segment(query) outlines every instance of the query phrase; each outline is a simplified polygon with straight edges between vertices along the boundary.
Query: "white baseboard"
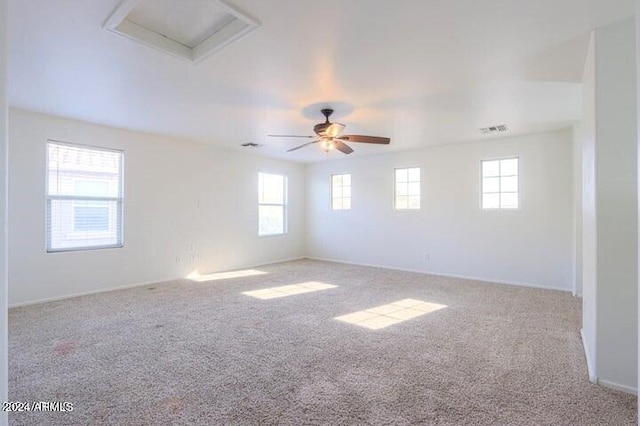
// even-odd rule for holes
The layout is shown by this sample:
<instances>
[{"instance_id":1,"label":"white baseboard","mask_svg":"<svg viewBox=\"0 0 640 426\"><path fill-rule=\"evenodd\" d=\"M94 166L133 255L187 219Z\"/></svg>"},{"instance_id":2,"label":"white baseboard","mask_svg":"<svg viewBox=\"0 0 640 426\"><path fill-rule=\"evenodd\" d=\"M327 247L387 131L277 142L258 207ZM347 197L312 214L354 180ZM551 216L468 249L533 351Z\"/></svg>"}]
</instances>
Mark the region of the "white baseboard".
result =
<instances>
[{"instance_id":1,"label":"white baseboard","mask_svg":"<svg viewBox=\"0 0 640 426\"><path fill-rule=\"evenodd\" d=\"M590 353L588 348L589 348L583 329L581 329L580 334L586 361L589 380L591 383L598 384L598 379L595 370L595 366L593 363L593 357Z\"/></svg>"},{"instance_id":2,"label":"white baseboard","mask_svg":"<svg viewBox=\"0 0 640 426\"><path fill-rule=\"evenodd\" d=\"M634 395L638 395L638 391L637 388L635 388L628 386L604 380L598 379L598 384L605 387L619 391Z\"/></svg>"},{"instance_id":3,"label":"white baseboard","mask_svg":"<svg viewBox=\"0 0 640 426\"><path fill-rule=\"evenodd\" d=\"M114 291L122 290L169 282L182 278L184 277L176 277L178 278L173 278L136 283L127 285L94 290L83 292L75 293L47 298L13 304L9 304L9 309L34 305L69 299Z\"/></svg>"},{"instance_id":4,"label":"white baseboard","mask_svg":"<svg viewBox=\"0 0 640 426\"><path fill-rule=\"evenodd\" d=\"M596 374L593 356L588 350L589 346L585 337L584 329L580 329L580 334L583 346L587 367L589 379L590 382L605 387L630 394L634 395L638 395L638 389L632 387L605 380L599 379Z\"/></svg>"},{"instance_id":5,"label":"white baseboard","mask_svg":"<svg viewBox=\"0 0 640 426\"><path fill-rule=\"evenodd\" d=\"M347 261L342 260L307 256L306 259L360 266L373 267L377 268L400 271L453 278L492 283L523 287L551 290L571 293L572 290L567 288L560 288L551 286L547 286L529 283L508 281L492 279L493 278L467 276L428 271L394 267Z\"/></svg>"},{"instance_id":6,"label":"white baseboard","mask_svg":"<svg viewBox=\"0 0 640 426\"><path fill-rule=\"evenodd\" d=\"M280 263L290 262L300 260L307 259L307 257L305 256L298 256L300 257L296 257L279 260L264 262L266 263L253 264L249 266L244 267L240 267L240 268L241 269L258 267L272 265ZM239 268L234 268L234 271L235 270L239 269ZM223 272L225 271L220 271Z\"/></svg>"},{"instance_id":7,"label":"white baseboard","mask_svg":"<svg viewBox=\"0 0 640 426\"><path fill-rule=\"evenodd\" d=\"M64 295L13 304L9 304L9 309L57 301L69 299L91 295L146 286L151 285L157 285L177 280L183 279L186 277L180 276L181 277L176 277L135 283L122 286L112 287ZM244 266L232 269L234 270L258 267L297 260L305 259L305 257L295 257L286 259L270 261L249 266ZM218 271L222 273L227 271Z\"/></svg>"}]
</instances>

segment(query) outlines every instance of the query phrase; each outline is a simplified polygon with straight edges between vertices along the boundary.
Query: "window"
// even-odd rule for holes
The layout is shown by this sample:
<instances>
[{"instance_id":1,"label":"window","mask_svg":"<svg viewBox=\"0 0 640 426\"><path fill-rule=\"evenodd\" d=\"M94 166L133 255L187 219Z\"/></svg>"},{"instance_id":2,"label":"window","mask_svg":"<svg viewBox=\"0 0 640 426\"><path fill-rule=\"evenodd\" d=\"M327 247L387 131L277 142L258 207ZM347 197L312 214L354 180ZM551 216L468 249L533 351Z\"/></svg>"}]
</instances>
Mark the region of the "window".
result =
<instances>
[{"instance_id":1,"label":"window","mask_svg":"<svg viewBox=\"0 0 640 426\"><path fill-rule=\"evenodd\" d=\"M109 230L109 206L74 206L74 232L82 231L105 232Z\"/></svg>"},{"instance_id":2,"label":"window","mask_svg":"<svg viewBox=\"0 0 640 426\"><path fill-rule=\"evenodd\" d=\"M260 236L279 235L286 233L286 205L287 177L275 174L259 173L259 223L258 227Z\"/></svg>"},{"instance_id":3,"label":"window","mask_svg":"<svg viewBox=\"0 0 640 426\"><path fill-rule=\"evenodd\" d=\"M122 188L123 152L50 141L47 145L47 252L88 249L121 247L123 243L122 221L123 209L123 192Z\"/></svg>"},{"instance_id":4,"label":"window","mask_svg":"<svg viewBox=\"0 0 640 426\"><path fill-rule=\"evenodd\" d=\"M331 180L331 206L332 210L349 210L351 207L351 174L341 174L339 175L332 175Z\"/></svg>"},{"instance_id":5,"label":"window","mask_svg":"<svg viewBox=\"0 0 640 426\"><path fill-rule=\"evenodd\" d=\"M82 231L105 232L109 231L109 206L99 201L96 201L92 203L84 205L75 204L73 210L73 227L74 231ZM109 194L109 181L79 179L74 181L75 193L84 195L99 194Z\"/></svg>"},{"instance_id":6,"label":"window","mask_svg":"<svg viewBox=\"0 0 640 426\"><path fill-rule=\"evenodd\" d=\"M508 158L496 160L485 160L481 162L482 176L482 209L516 209L519 207L518 192L518 158Z\"/></svg>"},{"instance_id":7,"label":"window","mask_svg":"<svg viewBox=\"0 0 640 426\"><path fill-rule=\"evenodd\" d=\"M414 209L420 209L421 205L421 187L420 168L399 168L395 170L395 208L399 210Z\"/></svg>"}]
</instances>

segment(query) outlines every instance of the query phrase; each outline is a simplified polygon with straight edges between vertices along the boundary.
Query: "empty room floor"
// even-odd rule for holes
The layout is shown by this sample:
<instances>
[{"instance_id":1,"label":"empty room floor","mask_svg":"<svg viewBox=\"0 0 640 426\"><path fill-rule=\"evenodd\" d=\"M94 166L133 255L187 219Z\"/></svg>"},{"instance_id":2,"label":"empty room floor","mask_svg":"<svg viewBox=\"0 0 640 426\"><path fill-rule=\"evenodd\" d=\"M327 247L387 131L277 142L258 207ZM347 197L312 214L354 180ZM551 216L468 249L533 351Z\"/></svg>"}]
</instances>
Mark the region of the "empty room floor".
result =
<instances>
[{"instance_id":1,"label":"empty room floor","mask_svg":"<svg viewBox=\"0 0 640 426\"><path fill-rule=\"evenodd\" d=\"M553 425L637 425L636 397L588 383L580 335L580 300L563 292L525 288L381 269L307 260L300 260L257 268L245 274L219 274L11 309L9 337L10 365L9 394L12 401L71 401L75 410L65 413L10 413L10 425L146 425L165 424L298 425L302 424Z\"/></svg>"}]
</instances>

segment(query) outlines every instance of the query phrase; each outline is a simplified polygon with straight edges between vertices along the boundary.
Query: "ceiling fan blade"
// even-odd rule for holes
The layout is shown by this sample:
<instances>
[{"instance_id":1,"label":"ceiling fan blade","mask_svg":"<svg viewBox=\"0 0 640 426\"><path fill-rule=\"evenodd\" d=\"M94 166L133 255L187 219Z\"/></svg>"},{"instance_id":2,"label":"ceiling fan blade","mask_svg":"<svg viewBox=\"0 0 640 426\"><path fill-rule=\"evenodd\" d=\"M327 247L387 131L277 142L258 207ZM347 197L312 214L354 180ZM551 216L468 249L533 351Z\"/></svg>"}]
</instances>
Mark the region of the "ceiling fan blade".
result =
<instances>
[{"instance_id":1,"label":"ceiling fan blade","mask_svg":"<svg viewBox=\"0 0 640 426\"><path fill-rule=\"evenodd\" d=\"M316 136L311 136L293 135L266 135L269 137L273 137L290 138L313 138Z\"/></svg>"},{"instance_id":2,"label":"ceiling fan blade","mask_svg":"<svg viewBox=\"0 0 640 426\"><path fill-rule=\"evenodd\" d=\"M335 148L345 154L349 154L353 152L354 150L343 142L337 139L334 139L333 141Z\"/></svg>"},{"instance_id":3,"label":"ceiling fan blade","mask_svg":"<svg viewBox=\"0 0 640 426\"><path fill-rule=\"evenodd\" d=\"M369 136L361 135L345 135L339 137L340 140L347 142L369 143L374 144L389 144L391 139L384 137Z\"/></svg>"},{"instance_id":4,"label":"ceiling fan blade","mask_svg":"<svg viewBox=\"0 0 640 426\"><path fill-rule=\"evenodd\" d=\"M309 145L320 142L320 140L316 140L316 141L309 142L293 148L288 150L287 151L287 152L291 152L302 148Z\"/></svg>"},{"instance_id":5,"label":"ceiling fan blade","mask_svg":"<svg viewBox=\"0 0 640 426\"><path fill-rule=\"evenodd\" d=\"M325 130L325 135L328 137L334 138L338 136L342 130L346 127L344 124L338 123L331 123Z\"/></svg>"}]
</instances>

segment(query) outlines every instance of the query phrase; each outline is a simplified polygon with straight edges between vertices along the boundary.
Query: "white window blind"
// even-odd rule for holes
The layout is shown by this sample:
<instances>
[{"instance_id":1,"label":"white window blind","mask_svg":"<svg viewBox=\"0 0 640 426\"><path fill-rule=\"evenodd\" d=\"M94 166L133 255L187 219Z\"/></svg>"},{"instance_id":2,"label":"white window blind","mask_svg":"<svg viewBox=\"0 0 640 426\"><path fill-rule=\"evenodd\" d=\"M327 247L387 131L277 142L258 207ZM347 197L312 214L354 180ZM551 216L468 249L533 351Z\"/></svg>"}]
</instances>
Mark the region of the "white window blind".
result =
<instances>
[{"instance_id":1,"label":"white window blind","mask_svg":"<svg viewBox=\"0 0 640 426\"><path fill-rule=\"evenodd\" d=\"M351 174L341 174L339 175L332 175L331 180L331 206L332 210L349 210L351 207Z\"/></svg>"},{"instance_id":2,"label":"white window blind","mask_svg":"<svg viewBox=\"0 0 640 426\"><path fill-rule=\"evenodd\" d=\"M259 173L259 219L258 230L260 236L276 235L285 234L287 225L286 220L287 178L282 175L263 173Z\"/></svg>"},{"instance_id":3,"label":"white window blind","mask_svg":"<svg viewBox=\"0 0 640 426\"><path fill-rule=\"evenodd\" d=\"M483 160L481 164L482 174L482 209L517 209L519 206L519 184L518 180L519 170L518 158L508 158L496 160Z\"/></svg>"},{"instance_id":4,"label":"white window blind","mask_svg":"<svg viewBox=\"0 0 640 426\"><path fill-rule=\"evenodd\" d=\"M401 168L395 169L395 207L397 210L420 209L421 205L421 177L420 168L416 167L417 168Z\"/></svg>"},{"instance_id":5,"label":"white window blind","mask_svg":"<svg viewBox=\"0 0 640 426\"><path fill-rule=\"evenodd\" d=\"M123 246L122 218L123 214L123 184L122 180L123 160L124 153L119 151L48 141L47 149L47 252L118 247Z\"/></svg>"}]
</instances>

